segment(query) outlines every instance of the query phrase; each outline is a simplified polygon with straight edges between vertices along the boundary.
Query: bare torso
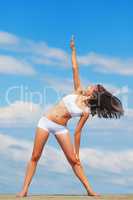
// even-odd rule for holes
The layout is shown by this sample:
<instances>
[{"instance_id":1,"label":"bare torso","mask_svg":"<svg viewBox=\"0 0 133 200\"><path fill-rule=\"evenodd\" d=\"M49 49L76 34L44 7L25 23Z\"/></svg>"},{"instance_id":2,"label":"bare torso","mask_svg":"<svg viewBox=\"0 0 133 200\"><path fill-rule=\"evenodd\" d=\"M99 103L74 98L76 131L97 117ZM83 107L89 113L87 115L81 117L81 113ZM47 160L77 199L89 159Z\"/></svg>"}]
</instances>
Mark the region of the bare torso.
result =
<instances>
[{"instance_id":1,"label":"bare torso","mask_svg":"<svg viewBox=\"0 0 133 200\"><path fill-rule=\"evenodd\" d=\"M66 107L65 106L64 102L61 100L62 101L58 102L59 103L55 105L47 111L48 112L44 114L47 118L57 123L64 125L66 125L68 121L71 117L71 116L68 112Z\"/></svg>"},{"instance_id":2,"label":"bare torso","mask_svg":"<svg viewBox=\"0 0 133 200\"><path fill-rule=\"evenodd\" d=\"M43 115L45 116L49 119L57 123L62 125L66 125L68 121L71 117L71 116L68 111L63 101L64 100L60 100L59 102L47 111L48 112ZM77 105L78 106L82 109L86 106L85 105L83 101L84 97L83 99L83 95L79 94L78 93L76 100L76 102L75 102ZM77 94L75 91L73 94Z\"/></svg>"}]
</instances>

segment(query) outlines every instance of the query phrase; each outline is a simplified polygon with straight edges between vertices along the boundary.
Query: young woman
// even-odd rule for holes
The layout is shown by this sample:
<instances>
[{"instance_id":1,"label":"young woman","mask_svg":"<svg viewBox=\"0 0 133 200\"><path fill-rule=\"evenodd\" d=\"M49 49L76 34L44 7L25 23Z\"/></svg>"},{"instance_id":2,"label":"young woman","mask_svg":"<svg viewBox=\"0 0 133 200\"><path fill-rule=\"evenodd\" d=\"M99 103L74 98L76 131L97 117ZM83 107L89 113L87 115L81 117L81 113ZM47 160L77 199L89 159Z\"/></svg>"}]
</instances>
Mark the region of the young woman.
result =
<instances>
[{"instance_id":1,"label":"young woman","mask_svg":"<svg viewBox=\"0 0 133 200\"><path fill-rule=\"evenodd\" d=\"M37 126L34 144L32 155L27 167L25 178L23 185L22 191L16 197L22 197L27 196L28 189L37 166L38 161L42 153L43 148L46 143L50 133L54 134L54 135L61 147L76 176L77 176L85 188L89 196L94 196L96 197L100 195L94 192L84 172L83 167L80 161L79 155L80 143L82 133L82 129L85 123L89 117L89 115L107 118L112 118L116 117L117 118L123 115L123 110L122 105L119 99L106 90L102 85L91 85L84 89L80 81L77 61L76 58L76 50L74 40L71 40L70 46L72 50L72 58L74 89L73 93L69 94L64 97L54 106L48 112L44 114L39 121ZM81 116L76 126L74 136L74 146L72 143L70 137L70 133L67 127L67 123L69 119L76 116Z\"/></svg>"}]
</instances>

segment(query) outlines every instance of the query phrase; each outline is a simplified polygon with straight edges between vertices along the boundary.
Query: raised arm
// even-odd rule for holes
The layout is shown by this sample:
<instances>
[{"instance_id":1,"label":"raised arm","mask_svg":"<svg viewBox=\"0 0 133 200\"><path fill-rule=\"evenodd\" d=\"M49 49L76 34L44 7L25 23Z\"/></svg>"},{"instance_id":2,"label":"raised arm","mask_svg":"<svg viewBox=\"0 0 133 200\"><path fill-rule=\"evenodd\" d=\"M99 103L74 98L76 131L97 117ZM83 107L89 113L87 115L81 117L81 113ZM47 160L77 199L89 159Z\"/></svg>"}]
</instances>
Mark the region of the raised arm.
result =
<instances>
[{"instance_id":1,"label":"raised arm","mask_svg":"<svg viewBox=\"0 0 133 200\"><path fill-rule=\"evenodd\" d=\"M81 132L83 127L89 116L89 113L87 112L85 112L81 117L77 124L76 129L75 127L74 140L74 146L75 152L77 157L79 158L79 152L80 144Z\"/></svg>"},{"instance_id":2,"label":"raised arm","mask_svg":"<svg viewBox=\"0 0 133 200\"><path fill-rule=\"evenodd\" d=\"M70 45L72 52L72 58L71 56L72 62L73 75L74 87L75 91L76 91L82 88L79 76L79 72L78 67L76 55L76 50L74 42L74 39L72 38Z\"/></svg>"}]
</instances>

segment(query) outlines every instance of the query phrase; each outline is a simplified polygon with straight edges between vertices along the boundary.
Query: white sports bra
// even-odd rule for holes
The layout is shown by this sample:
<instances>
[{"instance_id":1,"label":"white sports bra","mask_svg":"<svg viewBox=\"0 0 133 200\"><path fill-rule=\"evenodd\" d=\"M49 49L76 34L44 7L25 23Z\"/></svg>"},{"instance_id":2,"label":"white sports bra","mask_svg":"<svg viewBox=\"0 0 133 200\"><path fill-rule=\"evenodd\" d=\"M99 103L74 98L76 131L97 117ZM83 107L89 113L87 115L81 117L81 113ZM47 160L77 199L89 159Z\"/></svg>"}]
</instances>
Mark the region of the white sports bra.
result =
<instances>
[{"instance_id":1,"label":"white sports bra","mask_svg":"<svg viewBox=\"0 0 133 200\"><path fill-rule=\"evenodd\" d=\"M83 112L83 110L77 106L75 102L78 95L76 94L68 94L70 95L66 95L66 96L62 98L63 101L71 116L74 117L81 116ZM86 109L85 107L84 112L89 112L90 108L89 110L89 107L86 106Z\"/></svg>"}]
</instances>

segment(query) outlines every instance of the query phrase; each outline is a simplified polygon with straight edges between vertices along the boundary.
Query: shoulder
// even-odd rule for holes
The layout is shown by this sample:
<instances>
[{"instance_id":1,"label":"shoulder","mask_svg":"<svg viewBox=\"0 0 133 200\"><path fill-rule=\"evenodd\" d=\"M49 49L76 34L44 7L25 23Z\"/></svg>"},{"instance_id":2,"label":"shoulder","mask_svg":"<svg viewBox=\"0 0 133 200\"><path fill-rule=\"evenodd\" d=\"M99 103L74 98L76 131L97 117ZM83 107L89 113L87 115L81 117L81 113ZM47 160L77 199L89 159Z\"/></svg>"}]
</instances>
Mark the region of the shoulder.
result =
<instances>
[{"instance_id":1,"label":"shoulder","mask_svg":"<svg viewBox=\"0 0 133 200\"><path fill-rule=\"evenodd\" d=\"M85 89L81 86L79 87L75 90L72 92L75 94L79 94L80 95L85 93Z\"/></svg>"}]
</instances>

